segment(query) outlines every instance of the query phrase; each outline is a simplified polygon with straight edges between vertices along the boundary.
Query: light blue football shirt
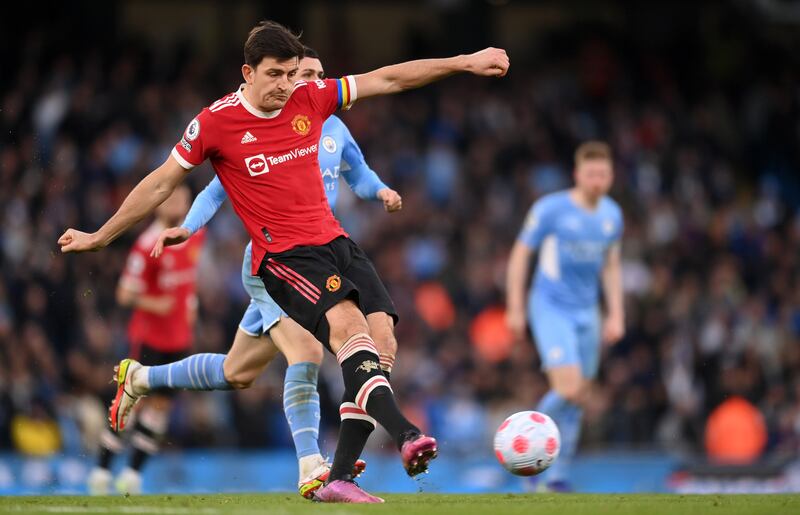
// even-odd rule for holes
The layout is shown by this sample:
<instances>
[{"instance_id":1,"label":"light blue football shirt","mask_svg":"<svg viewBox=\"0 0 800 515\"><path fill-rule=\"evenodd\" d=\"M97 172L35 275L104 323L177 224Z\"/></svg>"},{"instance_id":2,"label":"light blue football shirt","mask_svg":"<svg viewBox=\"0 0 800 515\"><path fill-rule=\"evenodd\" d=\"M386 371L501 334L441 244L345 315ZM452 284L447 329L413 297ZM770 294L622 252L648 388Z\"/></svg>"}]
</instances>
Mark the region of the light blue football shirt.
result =
<instances>
[{"instance_id":1,"label":"light blue football shirt","mask_svg":"<svg viewBox=\"0 0 800 515\"><path fill-rule=\"evenodd\" d=\"M538 249L538 264L531 286L531 294L568 308L582 309L596 307L599 297L600 277L609 248L622 237L623 229L623 216L619 205L609 197L603 196L595 209L591 211L577 205L570 195L569 190L564 190L541 197L531 208L517 239L532 249Z\"/></svg>"}]
</instances>

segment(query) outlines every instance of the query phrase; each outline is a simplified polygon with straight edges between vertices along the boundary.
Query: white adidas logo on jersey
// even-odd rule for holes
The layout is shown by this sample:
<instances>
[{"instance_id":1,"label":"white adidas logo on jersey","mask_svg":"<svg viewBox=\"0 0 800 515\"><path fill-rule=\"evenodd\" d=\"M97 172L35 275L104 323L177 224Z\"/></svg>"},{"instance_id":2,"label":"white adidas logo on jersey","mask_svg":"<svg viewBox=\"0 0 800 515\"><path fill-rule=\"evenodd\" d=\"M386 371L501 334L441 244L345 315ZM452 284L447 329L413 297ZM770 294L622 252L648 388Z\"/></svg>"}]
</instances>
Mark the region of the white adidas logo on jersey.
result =
<instances>
[{"instance_id":1,"label":"white adidas logo on jersey","mask_svg":"<svg viewBox=\"0 0 800 515\"><path fill-rule=\"evenodd\" d=\"M257 141L257 137L253 136L248 130L244 135L241 140L241 144L245 144L255 142Z\"/></svg>"}]
</instances>

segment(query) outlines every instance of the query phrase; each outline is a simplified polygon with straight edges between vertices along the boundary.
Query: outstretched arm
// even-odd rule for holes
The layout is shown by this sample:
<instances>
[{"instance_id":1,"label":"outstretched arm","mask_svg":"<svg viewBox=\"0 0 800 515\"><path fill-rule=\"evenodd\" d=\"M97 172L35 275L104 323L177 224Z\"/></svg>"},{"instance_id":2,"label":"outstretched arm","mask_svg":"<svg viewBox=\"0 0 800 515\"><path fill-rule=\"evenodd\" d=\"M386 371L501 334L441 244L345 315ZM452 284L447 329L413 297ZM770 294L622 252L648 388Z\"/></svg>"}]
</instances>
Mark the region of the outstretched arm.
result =
<instances>
[{"instance_id":1,"label":"outstretched arm","mask_svg":"<svg viewBox=\"0 0 800 515\"><path fill-rule=\"evenodd\" d=\"M342 172L351 189L359 198L367 200L378 200L383 202L385 210L390 213L398 211L402 209L402 198L398 192L388 187L365 162L353 168Z\"/></svg>"},{"instance_id":2,"label":"outstretched arm","mask_svg":"<svg viewBox=\"0 0 800 515\"><path fill-rule=\"evenodd\" d=\"M196 232L207 224L227 198L225 191L216 175L212 180L195 199L181 226L164 229L160 234L150 254L153 258L158 258L163 252L165 246L177 245L187 240Z\"/></svg>"},{"instance_id":3,"label":"outstretched arm","mask_svg":"<svg viewBox=\"0 0 800 515\"><path fill-rule=\"evenodd\" d=\"M505 50L494 48L487 48L476 53L448 58L416 60L383 67L368 73L355 76L357 93L353 96L361 99L373 96L391 94L421 87L457 73L466 72L481 76L496 77L505 76L511 63Z\"/></svg>"},{"instance_id":4,"label":"outstretched arm","mask_svg":"<svg viewBox=\"0 0 800 515\"><path fill-rule=\"evenodd\" d=\"M98 250L105 247L138 222L154 211L156 207L166 200L177 186L185 177L188 171L177 162L171 155L163 164L140 181L128 195L118 210L100 229L93 233L87 233L71 228L66 230L64 234L58 240L62 253L90 251Z\"/></svg>"},{"instance_id":5,"label":"outstretched arm","mask_svg":"<svg viewBox=\"0 0 800 515\"><path fill-rule=\"evenodd\" d=\"M387 212L395 212L402 209L402 198L396 191L388 187L370 167L366 162L360 148L345 125L343 127L345 138L345 143L342 154L342 174L351 189L359 198L367 200L381 200Z\"/></svg>"}]
</instances>

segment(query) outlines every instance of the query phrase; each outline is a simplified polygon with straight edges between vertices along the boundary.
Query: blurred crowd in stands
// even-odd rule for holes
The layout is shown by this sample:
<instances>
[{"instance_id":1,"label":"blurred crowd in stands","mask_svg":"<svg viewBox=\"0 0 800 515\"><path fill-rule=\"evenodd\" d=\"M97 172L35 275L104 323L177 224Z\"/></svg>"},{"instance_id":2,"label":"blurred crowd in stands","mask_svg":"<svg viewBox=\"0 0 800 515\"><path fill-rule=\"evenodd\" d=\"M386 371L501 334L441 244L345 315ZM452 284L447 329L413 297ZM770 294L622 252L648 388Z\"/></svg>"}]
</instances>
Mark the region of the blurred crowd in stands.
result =
<instances>
[{"instance_id":1,"label":"blurred crowd in stands","mask_svg":"<svg viewBox=\"0 0 800 515\"><path fill-rule=\"evenodd\" d=\"M513 342L503 324L503 284L507 255L530 204L541 195L571 185L571 151L585 139L605 139L614 147L617 175L613 195L625 209L626 229L623 243L628 335L605 352L591 408L585 413L583 449L613 446L696 450L702 447L703 426L710 411L729 395L740 395L758 406L767 423L769 451L794 453L800 440L800 90L797 68L757 60L758 47L745 45L737 60L710 67L722 57L709 47L695 59L636 49L607 38L576 38L567 34L550 42L557 50L547 59L512 61L512 73L502 81L455 77L436 86L390 98L362 101L342 116L373 169L404 197L402 212L386 215L380 205L342 194L336 213L350 234L371 256L400 310L399 354L391 382L406 410L455 453L485 447L501 419L515 411L534 408L547 387L532 342ZM58 451L92 453L105 418L113 363L128 353L125 334L128 312L116 306L113 294L128 250L143 224L101 252L62 257L55 242L66 226L94 230L112 214L135 183L163 161L194 114L238 85L238 56L207 62L185 48L159 49L131 41L90 51L55 47L42 33L32 33L2 69L0 84L0 449L43 455ZM172 417L170 447L276 447L291 445L280 399L284 364L280 359L250 391L182 394ZM226 352L247 302L239 279L246 232L228 205L212 222L201 265L196 352ZM321 377L324 445L334 446L340 385L335 360L327 358ZM213 177L208 164L190 172L189 182L195 194ZM326 48L318 48L331 76L349 71L325 62Z\"/></svg>"}]
</instances>

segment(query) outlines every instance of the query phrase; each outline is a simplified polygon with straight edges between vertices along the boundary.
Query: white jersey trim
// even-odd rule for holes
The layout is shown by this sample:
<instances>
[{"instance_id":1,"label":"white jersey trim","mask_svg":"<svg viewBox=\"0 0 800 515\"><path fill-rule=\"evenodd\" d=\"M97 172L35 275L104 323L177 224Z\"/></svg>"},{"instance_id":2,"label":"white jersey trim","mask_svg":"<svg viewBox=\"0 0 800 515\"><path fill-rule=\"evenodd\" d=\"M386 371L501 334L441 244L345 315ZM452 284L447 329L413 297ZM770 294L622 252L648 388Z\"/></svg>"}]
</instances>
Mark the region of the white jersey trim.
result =
<instances>
[{"instance_id":1,"label":"white jersey trim","mask_svg":"<svg viewBox=\"0 0 800 515\"><path fill-rule=\"evenodd\" d=\"M273 111L266 112L258 109L253 106L247 101L242 92L245 85L246 84L242 84L236 93L240 103L248 112L260 118L270 119L274 118L279 115L281 111L280 109Z\"/></svg>"},{"instance_id":2,"label":"white jersey trim","mask_svg":"<svg viewBox=\"0 0 800 515\"><path fill-rule=\"evenodd\" d=\"M180 155L176 148L173 147L171 154L172 156L184 169L189 170L193 169L196 165L192 164Z\"/></svg>"},{"instance_id":3,"label":"white jersey trim","mask_svg":"<svg viewBox=\"0 0 800 515\"><path fill-rule=\"evenodd\" d=\"M558 255L558 238L554 235L549 235L543 240L539 256L539 265L544 275L553 281L557 281L561 279L559 258Z\"/></svg>"}]
</instances>

